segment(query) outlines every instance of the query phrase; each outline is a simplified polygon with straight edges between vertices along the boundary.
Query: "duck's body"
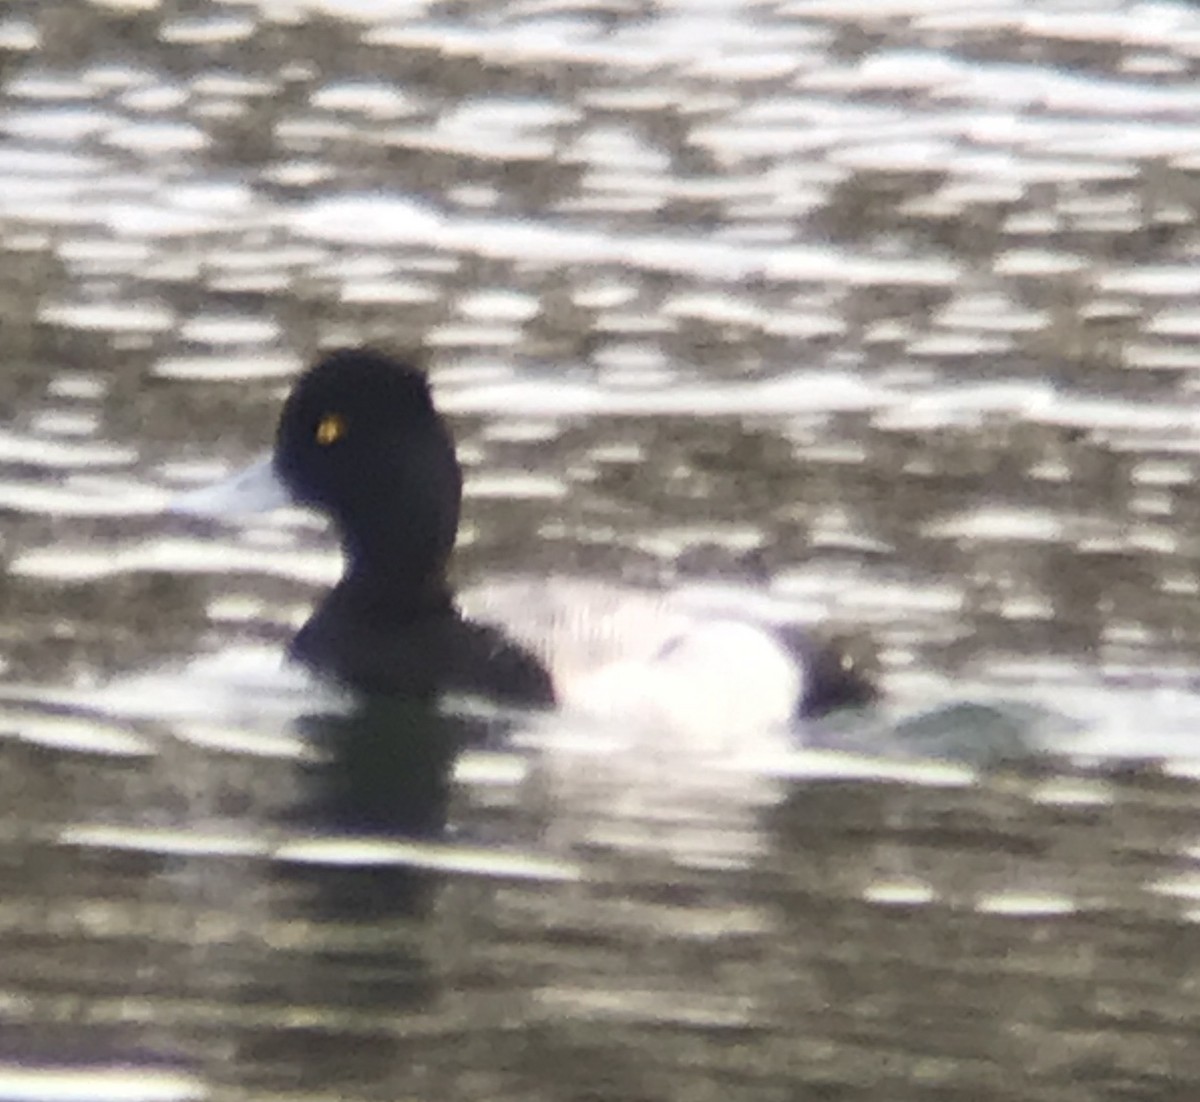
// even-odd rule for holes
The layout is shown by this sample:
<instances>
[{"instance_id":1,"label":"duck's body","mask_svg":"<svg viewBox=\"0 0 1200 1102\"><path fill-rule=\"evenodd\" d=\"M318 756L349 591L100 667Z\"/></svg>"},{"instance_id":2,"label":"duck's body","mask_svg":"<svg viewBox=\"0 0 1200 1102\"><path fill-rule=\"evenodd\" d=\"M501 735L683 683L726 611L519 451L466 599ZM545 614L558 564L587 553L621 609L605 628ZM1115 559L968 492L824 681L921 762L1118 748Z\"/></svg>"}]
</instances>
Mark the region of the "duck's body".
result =
<instances>
[{"instance_id":1,"label":"duck's body","mask_svg":"<svg viewBox=\"0 0 1200 1102\"><path fill-rule=\"evenodd\" d=\"M840 641L818 638L768 602L754 601L746 591L708 589L656 591L567 577L545 579L509 578L463 593L462 606L468 616L495 627L535 656L550 672L558 703L580 710L613 709L619 699L629 711L645 700L650 711L679 711L689 690L696 704L721 698L740 708L791 721L870 701L875 690L862 665Z\"/></svg>"},{"instance_id":2,"label":"duck's body","mask_svg":"<svg viewBox=\"0 0 1200 1102\"><path fill-rule=\"evenodd\" d=\"M474 603L472 620L462 615L446 574L458 527L462 480L451 434L435 408L424 374L375 351L359 349L332 352L299 378L281 413L274 454L261 479L240 478L233 503L207 493L193 505L208 512L251 505L268 477L273 491L257 504L299 503L327 515L342 539L345 566L342 578L299 631L290 650L296 659L358 691L431 699L443 693L469 693L516 705L594 707L613 700L654 710L656 676L677 696L686 689L690 666L696 665L705 693L735 708L748 692L759 702L766 696L781 720L820 713L871 699L871 684L841 653L787 624L754 625L738 616L707 617L656 594L624 594L615 589L543 587L525 583L502 599ZM738 667L751 675L749 686L730 679Z\"/></svg>"}]
</instances>

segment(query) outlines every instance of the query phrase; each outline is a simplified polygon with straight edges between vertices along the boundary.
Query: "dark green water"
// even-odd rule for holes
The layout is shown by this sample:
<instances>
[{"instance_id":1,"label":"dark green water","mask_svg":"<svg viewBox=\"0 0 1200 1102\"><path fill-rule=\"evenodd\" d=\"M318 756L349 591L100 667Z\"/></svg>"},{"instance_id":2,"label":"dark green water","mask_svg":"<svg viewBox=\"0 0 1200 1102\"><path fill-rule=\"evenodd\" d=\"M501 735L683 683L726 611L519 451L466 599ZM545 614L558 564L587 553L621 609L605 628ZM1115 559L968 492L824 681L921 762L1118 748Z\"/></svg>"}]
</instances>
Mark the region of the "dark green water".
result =
<instances>
[{"instance_id":1,"label":"dark green water","mask_svg":"<svg viewBox=\"0 0 1200 1102\"><path fill-rule=\"evenodd\" d=\"M1188 4L951 8L926 4L104 4L12 2L0 14L0 864L0 1099L1021 1099L1176 1099L1196 1090L1196 595L1196 79L1200 18ZM359 340L421 349L470 476L458 575L472 588L515 574L643 584L746 587L875 649L892 710L853 745L869 749L876 730L955 748L1027 737L1039 752L988 766L758 747L735 763L649 732L414 715L379 706L338 719L274 669L277 650L337 567L328 537L303 517L214 526L162 515L169 493L227 470L267 446L281 390L320 345Z\"/></svg>"}]
</instances>

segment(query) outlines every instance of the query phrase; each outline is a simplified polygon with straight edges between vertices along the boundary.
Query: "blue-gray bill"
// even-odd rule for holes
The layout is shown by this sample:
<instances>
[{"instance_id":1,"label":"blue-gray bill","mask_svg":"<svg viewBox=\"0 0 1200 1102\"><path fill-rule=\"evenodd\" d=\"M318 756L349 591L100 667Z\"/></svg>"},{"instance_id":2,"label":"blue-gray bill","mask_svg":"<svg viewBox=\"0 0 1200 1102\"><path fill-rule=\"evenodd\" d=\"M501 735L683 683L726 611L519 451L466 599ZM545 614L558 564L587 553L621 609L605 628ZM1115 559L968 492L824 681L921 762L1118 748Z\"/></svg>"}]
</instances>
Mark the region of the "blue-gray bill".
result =
<instances>
[{"instance_id":1,"label":"blue-gray bill","mask_svg":"<svg viewBox=\"0 0 1200 1102\"><path fill-rule=\"evenodd\" d=\"M267 456L219 482L180 493L168 505L168 511L181 515L215 517L261 513L294 504L294 500L288 489L278 477L271 457Z\"/></svg>"}]
</instances>

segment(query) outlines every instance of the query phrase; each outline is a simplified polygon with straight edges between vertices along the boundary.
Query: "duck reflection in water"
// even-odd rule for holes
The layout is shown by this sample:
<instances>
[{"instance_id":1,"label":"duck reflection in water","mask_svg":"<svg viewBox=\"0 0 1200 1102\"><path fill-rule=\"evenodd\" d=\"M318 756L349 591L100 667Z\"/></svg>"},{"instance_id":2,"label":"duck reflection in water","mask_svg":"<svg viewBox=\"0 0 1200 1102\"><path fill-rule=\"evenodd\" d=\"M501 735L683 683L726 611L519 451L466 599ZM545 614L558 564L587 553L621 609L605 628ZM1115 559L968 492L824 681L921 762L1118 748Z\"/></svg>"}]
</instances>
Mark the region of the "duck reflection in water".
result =
<instances>
[{"instance_id":1,"label":"duck reflection in water","mask_svg":"<svg viewBox=\"0 0 1200 1102\"><path fill-rule=\"evenodd\" d=\"M450 713L427 702L401 696L361 695L346 712L311 714L300 720L300 731L322 751L321 760L309 767L305 796L289 815L292 825L314 830L320 837L347 836L435 843L446 839L449 826L454 767L462 751L496 737L495 722ZM283 873L289 880L304 879L314 888L313 905L324 914L368 922L387 914L421 913L441 875L392 855L379 862L370 857L340 865L294 866Z\"/></svg>"}]
</instances>

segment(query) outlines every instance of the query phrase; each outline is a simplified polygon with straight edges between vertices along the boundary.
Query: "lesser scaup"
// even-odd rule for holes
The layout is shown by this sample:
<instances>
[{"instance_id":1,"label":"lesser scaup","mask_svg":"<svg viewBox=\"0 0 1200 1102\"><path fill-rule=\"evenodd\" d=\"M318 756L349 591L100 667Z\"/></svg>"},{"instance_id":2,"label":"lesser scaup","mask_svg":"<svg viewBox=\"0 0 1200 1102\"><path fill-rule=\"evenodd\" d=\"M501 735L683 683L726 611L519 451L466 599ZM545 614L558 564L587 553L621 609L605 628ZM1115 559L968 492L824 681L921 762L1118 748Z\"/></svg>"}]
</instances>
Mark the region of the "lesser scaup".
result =
<instances>
[{"instance_id":1,"label":"lesser scaup","mask_svg":"<svg viewBox=\"0 0 1200 1102\"><path fill-rule=\"evenodd\" d=\"M180 507L198 512L299 503L328 516L342 539L344 575L296 635L290 650L296 659L358 690L429 697L445 691L478 694L509 703L534 706L604 697L611 682L601 673L570 693L551 676L555 658L537 637L523 637L460 613L446 576L458 526L463 481L451 433L435 408L424 373L379 352L360 348L330 352L300 377L283 406L272 459L220 487L187 495ZM781 680L792 718L822 714L842 706L866 703L874 694L870 679L835 646L820 643L792 625L758 628L787 675ZM707 679L720 670L717 639L729 634L687 617L675 620L633 655L648 658L648 671L677 682L688 658L699 656ZM733 647L741 654L754 653L745 646L749 625L733 624Z\"/></svg>"}]
</instances>

